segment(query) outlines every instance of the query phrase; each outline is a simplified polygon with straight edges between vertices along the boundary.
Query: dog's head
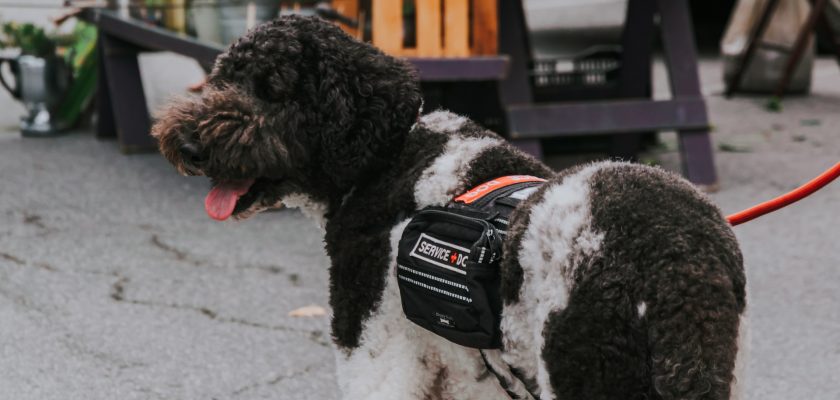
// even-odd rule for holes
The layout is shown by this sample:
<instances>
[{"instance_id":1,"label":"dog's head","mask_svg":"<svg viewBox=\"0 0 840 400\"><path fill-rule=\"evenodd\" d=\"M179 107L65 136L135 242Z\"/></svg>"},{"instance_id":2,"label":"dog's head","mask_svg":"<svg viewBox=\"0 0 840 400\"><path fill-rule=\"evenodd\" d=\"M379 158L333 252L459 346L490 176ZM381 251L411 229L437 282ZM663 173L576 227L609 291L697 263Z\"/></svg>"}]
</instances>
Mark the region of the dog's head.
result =
<instances>
[{"instance_id":1,"label":"dog's head","mask_svg":"<svg viewBox=\"0 0 840 400\"><path fill-rule=\"evenodd\" d=\"M230 216L245 217L260 209L275 206L290 194L303 194L326 204L339 199L353 187L380 171L395 159L403 143L403 138L417 118L421 97L415 74L407 64L386 55L370 45L356 41L337 27L320 19L293 16L281 18L259 26L233 44L219 57L200 97L176 101L160 116L152 131L158 142L161 153L183 174L209 176L215 184L205 203L211 218L224 219Z\"/></svg>"}]
</instances>

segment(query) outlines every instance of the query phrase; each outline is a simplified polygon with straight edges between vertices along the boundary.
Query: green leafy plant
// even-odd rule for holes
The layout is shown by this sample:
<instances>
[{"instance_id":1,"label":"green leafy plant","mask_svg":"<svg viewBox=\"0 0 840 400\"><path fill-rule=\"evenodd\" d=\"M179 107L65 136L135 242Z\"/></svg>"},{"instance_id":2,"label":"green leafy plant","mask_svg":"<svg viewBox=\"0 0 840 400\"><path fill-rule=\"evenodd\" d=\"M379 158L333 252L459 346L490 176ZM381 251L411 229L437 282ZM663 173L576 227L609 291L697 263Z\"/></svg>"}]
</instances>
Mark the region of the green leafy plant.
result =
<instances>
[{"instance_id":1,"label":"green leafy plant","mask_svg":"<svg viewBox=\"0 0 840 400\"><path fill-rule=\"evenodd\" d=\"M774 112L781 112L783 111L783 107L782 102L780 98L774 96L774 97L768 99L764 106L767 111Z\"/></svg>"},{"instance_id":2,"label":"green leafy plant","mask_svg":"<svg viewBox=\"0 0 840 400\"><path fill-rule=\"evenodd\" d=\"M15 22L7 22L2 25L2 38L0 38L0 48L19 48L22 54L44 57L53 56L56 52L56 40L52 38L41 28L29 23L20 24Z\"/></svg>"}]
</instances>

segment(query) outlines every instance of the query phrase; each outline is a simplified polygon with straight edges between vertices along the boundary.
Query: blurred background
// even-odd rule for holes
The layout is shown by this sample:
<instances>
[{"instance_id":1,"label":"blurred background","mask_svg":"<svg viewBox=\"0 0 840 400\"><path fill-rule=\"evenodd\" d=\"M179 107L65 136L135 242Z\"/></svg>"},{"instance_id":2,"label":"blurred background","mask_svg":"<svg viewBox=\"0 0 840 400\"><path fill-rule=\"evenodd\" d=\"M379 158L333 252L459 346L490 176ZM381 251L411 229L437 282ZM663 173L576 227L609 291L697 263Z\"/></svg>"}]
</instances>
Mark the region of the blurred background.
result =
<instances>
[{"instance_id":1,"label":"blurred background","mask_svg":"<svg viewBox=\"0 0 840 400\"><path fill-rule=\"evenodd\" d=\"M321 1L263 0L156 0L104 1L0 0L0 335L0 399L130 399L337 398L332 352L330 348L327 263L319 230L295 210L274 211L239 223L218 223L207 218L201 204L210 184L200 177L181 177L155 151L148 127L171 96L198 96L215 57L248 29L283 14L318 15L339 25L348 33L409 62L419 71L427 111L444 107L473 118L558 170L590 160L612 158L654 165L679 173L704 190L727 215L797 187L840 160L840 0L343 0ZM840 399L840 246L840 185L834 185L791 207L736 228L748 271L752 336L747 385L747 399Z\"/></svg>"}]
</instances>

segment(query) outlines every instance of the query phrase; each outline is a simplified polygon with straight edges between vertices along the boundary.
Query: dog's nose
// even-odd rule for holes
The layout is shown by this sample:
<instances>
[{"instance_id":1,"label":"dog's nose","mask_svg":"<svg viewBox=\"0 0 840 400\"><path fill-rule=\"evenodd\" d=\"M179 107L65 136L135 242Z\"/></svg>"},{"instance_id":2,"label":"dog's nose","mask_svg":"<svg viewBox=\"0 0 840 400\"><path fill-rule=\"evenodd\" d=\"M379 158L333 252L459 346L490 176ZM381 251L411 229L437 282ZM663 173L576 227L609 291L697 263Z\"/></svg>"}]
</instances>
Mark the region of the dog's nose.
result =
<instances>
[{"instance_id":1,"label":"dog's nose","mask_svg":"<svg viewBox=\"0 0 840 400\"><path fill-rule=\"evenodd\" d=\"M199 149L195 144L189 143L185 143L179 147L179 151L184 160L196 165L201 163L205 160L201 153Z\"/></svg>"}]
</instances>

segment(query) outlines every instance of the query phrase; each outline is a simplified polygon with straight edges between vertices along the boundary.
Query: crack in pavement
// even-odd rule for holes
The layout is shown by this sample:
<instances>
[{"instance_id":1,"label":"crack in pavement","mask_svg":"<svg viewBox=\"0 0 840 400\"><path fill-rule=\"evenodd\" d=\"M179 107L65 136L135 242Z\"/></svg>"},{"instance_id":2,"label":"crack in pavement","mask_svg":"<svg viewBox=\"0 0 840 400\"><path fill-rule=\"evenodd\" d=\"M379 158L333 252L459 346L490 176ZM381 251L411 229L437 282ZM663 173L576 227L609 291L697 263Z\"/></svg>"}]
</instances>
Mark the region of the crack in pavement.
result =
<instances>
[{"instance_id":1,"label":"crack in pavement","mask_svg":"<svg viewBox=\"0 0 840 400\"><path fill-rule=\"evenodd\" d=\"M205 266L219 269L223 268L203 260L192 257L189 253L167 243L160 239L159 235L153 234L150 239L150 243L157 248L171 255L177 261L184 262L196 266ZM242 265L238 268L259 270L273 274L283 274L285 270L282 266L269 265L265 266L255 265ZM289 280L294 286L298 286L299 276L293 273L288 275Z\"/></svg>"},{"instance_id":2,"label":"crack in pavement","mask_svg":"<svg viewBox=\"0 0 840 400\"><path fill-rule=\"evenodd\" d=\"M184 252L174 247L162 242L157 234L153 234L150 241L154 246L174 256L175 260L189 262L197 266L203 264L199 261L195 260L188 260L188 255Z\"/></svg>"},{"instance_id":3,"label":"crack in pavement","mask_svg":"<svg viewBox=\"0 0 840 400\"><path fill-rule=\"evenodd\" d=\"M24 225L28 225L33 226L40 230L35 236L42 237L57 231L48 227L43 221L43 216L30 212L26 210L21 210L22 216L22 221Z\"/></svg>"},{"instance_id":4,"label":"crack in pavement","mask_svg":"<svg viewBox=\"0 0 840 400\"><path fill-rule=\"evenodd\" d=\"M15 264L21 266L25 266L30 264L25 260L9 253L5 252L0 252L0 258L11 262ZM57 269L48 263L44 262L36 262L31 264L32 266L48 271L53 272L57 272Z\"/></svg>"},{"instance_id":5,"label":"crack in pavement","mask_svg":"<svg viewBox=\"0 0 840 400\"><path fill-rule=\"evenodd\" d=\"M34 266L41 269L52 272L57 272L57 269L50 264L45 262L37 262L32 265Z\"/></svg>"},{"instance_id":6,"label":"crack in pavement","mask_svg":"<svg viewBox=\"0 0 840 400\"><path fill-rule=\"evenodd\" d=\"M235 390L230 394L233 396L238 396L245 392L255 389L261 386L266 386L275 385L285 380L293 378L307 373L313 369L316 365L310 365L303 369L287 374L279 375L267 381L262 382L258 382L247 385Z\"/></svg>"},{"instance_id":7,"label":"crack in pavement","mask_svg":"<svg viewBox=\"0 0 840 400\"><path fill-rule=\"evenodd\" d=\"M23 223L28 225L32 225L37 227L41 229L47 229L47 226L43 222L43 218L39 215L35 214L31 214L27 211L23 211Z\"/></svg>"},{"instance_id":8,"label":"crack in pavement","mask_svg":"<svg viewBox=\"0 0 840 400\"><path fill-rule=\"evenodd\" d=\"M120 302L124 301L124 288L125 284L129 281L127 277L119 277L117 281L112 284L110 292L110 297L115 301Z\"/></svg>"},{"instance_id":9,"label":"crack in pavement","mask_svg":"<svg viewBox=\"0 0 840 400\"><path fill-rule=\"evenodd\" d=\"M105 352L93 349L89 347L81 342L70 337L65 337L60 339L60 342L70 351L83 356L87 356L92 358L115 366L120 369L125 369L148 366L148 364L140 361L128 361L123 359L118 356Z\"/></svg>"},{"instance_id":10,"label":"crack in pavement","mask_svg":"<svg viewBox=\"0 0 840 400\"><path fill-rule=\"evenodd\" d=\"M125 286L131 281L126 277L119 277L112 285L110 292L110 296L115 302L154 307L166 308L196 312L212 320L217 322L234 324L248 327L276 331L289 332L305 334L310 341L321 346L329 347L329 343L322 339L323 332L319 330L302 329L283 326L266 324L233 317L223 317L217 312L208 308L182 304L133 299L130 299L125 296Z\"/></svg>"},{"instance_id":11,"label":"crack in pavement","mask_svg":"<svg viewBox=\"0 0 840 400\"><path fill-rule=\"evenodd\" d=\"M25 261L11 254L4 252L0 252L0 258L7 260L18 265L26 265Z\"/></svg>"},{"instance_id":12,"label":"crack in pavement","mask_svg":"<svg viewBox=\"0 0 840 400\"><path fill-rule=\"evenodd\" d=\"M0 286L0 297L3 297L20 307L25 311L32 311L44 315L48 315L47 311L43 308L34 303L28 298L24 295L10 291L6 288ZM33 316L29 315L27 316L31 318Z\"/></svg>"}]
</instances>

